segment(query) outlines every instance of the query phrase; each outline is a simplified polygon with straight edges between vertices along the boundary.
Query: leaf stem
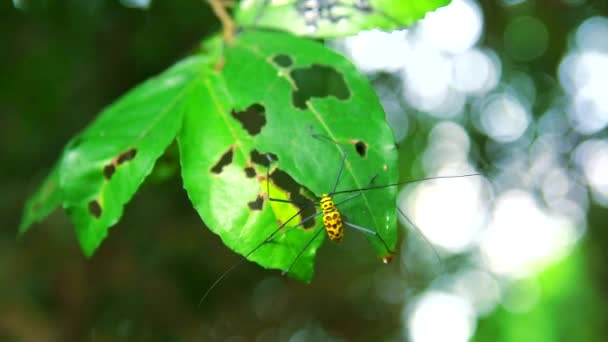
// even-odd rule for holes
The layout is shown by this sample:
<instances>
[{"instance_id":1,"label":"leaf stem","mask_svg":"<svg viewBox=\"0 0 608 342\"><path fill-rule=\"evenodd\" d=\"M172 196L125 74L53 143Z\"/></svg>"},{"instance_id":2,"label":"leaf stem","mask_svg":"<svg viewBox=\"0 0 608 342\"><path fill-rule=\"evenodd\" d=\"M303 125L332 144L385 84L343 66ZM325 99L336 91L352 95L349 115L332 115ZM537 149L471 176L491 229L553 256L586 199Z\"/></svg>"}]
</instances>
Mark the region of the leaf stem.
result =
<instances>
[{"instance_id":1,"label":"leaf stem","mask_svg":"<svg viewBox=\"0 0 608 342\"><path fill-rule=\"evenodd\" d=\"M224 41L228 44L232 44L234 38L235 24L230 15L227 11L226 8L233 6L233 2L229 0L207 0L217 18L219 19L222 25L223 29L223 37Z\"/></svg>"}]
</instances>

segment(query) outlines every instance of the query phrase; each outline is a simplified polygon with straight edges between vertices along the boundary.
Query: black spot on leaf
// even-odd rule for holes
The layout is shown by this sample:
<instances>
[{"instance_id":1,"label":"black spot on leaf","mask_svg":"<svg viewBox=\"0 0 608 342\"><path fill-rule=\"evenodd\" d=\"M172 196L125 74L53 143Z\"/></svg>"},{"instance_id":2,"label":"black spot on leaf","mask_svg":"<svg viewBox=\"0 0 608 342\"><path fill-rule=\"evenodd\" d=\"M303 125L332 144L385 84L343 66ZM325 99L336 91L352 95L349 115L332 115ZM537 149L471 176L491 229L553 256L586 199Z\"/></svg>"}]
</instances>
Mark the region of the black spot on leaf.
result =
<instances>
[{"instance_id":1,"label":"black spot on leaf","mask_svg":"<svg viewBox=\"0 0 608 342\"><path fill-rule=\"evenodd\" d=\"M251 135L255 135L259 134L261 130L266 123L265 112L265 108L261 105L256 103L250 106L243 111L238 112L236 111L231 111L234 118L241 122L245 130Z\"/></svg>"},{"instance_id":2,"label":"black spot on leaf","mask_svg":"<svg viewBox=\"0 0 608 342\"><path fill-rule=\"evenodd\" d=\"M88 207L89 212L96 218L98 218L100 217L102 213L102 209L98 201L97 200L93 200L89 202Z\"/></svg>"},{"instance_id":3,"label":"black spot on leaf","mask_svg":"<svg viewBox=\"0 0 608 342\"><path fill-rule=\"evenodd\" d=\"M116 169L119 165L129 161L135 158L137 151L135 148L132 148L120 154L109 163L103 168L103 174L105 179L110 180L116 171Z\"/></svg>"},{"instance_id":4,"label":"black spot on leaf","mask_svg":"<svg viewBox=\"0 0 608 342\"><path fill-rule=\"evenodd\" d=\"M362 157L366 157L368 145L364 142L364 141L358 140L354 142L355 149L360 156Z\"/></svg>"},{"instance_id":5,"label":"black spot on leaf","mask_svg":"<svg viewBox=\"0 0 608 342\"><path fill-rule=\"evenodd\" d=\"M273 57L273 61L279 66L285 68L286 68L290 67L293 63L293 61L291 57L287 55L283 54L279 54Z\"/></svg>"},{"instance_id":6,"label":"black spot on leaf","mask_svg":"<svg viewBox=\"0 0 608 342\"><path fill-rule=\"evenodd\" d=\"M249 202L248 205L251 210L262 210L264 201L263 197L260 195L259 194L256 198L256 200Z\"/></svg>"},{"instance_id":7,"label":"black spot on leaf","mask_svg":"<svg viewBox=\"0 0 608 342\"><path fill-rule=\"evenodd\" d=\"M219 161L211 168L211 172L215 173L216 174L220 174L225 166L230 164L232 162L233 156L233 149L231 146L221 157Z\"/></svg>"},{"instance_id":8,"label":"black spot on leaf","mask_svg":"<svg viewBox=\"0 0 608 342\"><path fill-rule=\"evenodd\" d=\"M108 180L110 180L116 170L116 168L113 164L109 164L104 167L103 172L104 177Z\"/></svg>"},{"instance_id":9,"label":"black spot on leaf","mask_svg":"<svg viewBox=\"0 0 608 342\"><path fill-rule=\"evenodd\" d=\"M134 148L132 148L127 151L120 154L117 159L117 165L119 165L123 163L131 160L134 159L137 153L137 150Z\"/></svg>"},{"instance_id":10,"label":"black spot on leaf","mask_svg":"<svg viewBox=\"0 0 608 342\"><path fill-rule=\"evenodd\" d=\"M278 157L272 153L264 154L259 153L259 152L255 149L251 151L250 156L251 160L253 163L267 167L270 165L269 162L268 158L269 156L272 161L277 161Z\"/></svg>"},{"instance_id":11,"label":"black spot on leaf","mask_svg":"<svg viewBox=\"0 0 608 342\"><path fill-rule=\"evenodd\" d=\"M324 97L333 96L340 100L345 100L349 98L350 92L342 75L333 68L316 64L310 67L304 68L293 69L290 74L296 85L292 95L292 101L297 108L304 109L308 108L306 102L313 97Z\"/></svg>"},{"instance_id":12,"label":"black spot on leaf","mask_svg":"<svg viewBox=\"0 0 608 342\"><path fill-rule=\"evenodd\" d=\"M254 168L249 166L247 167L245 167L244 172L245 170L246 177L250 178L254 178L256 176L256 172Z\"/></svg>"}]
</instances>

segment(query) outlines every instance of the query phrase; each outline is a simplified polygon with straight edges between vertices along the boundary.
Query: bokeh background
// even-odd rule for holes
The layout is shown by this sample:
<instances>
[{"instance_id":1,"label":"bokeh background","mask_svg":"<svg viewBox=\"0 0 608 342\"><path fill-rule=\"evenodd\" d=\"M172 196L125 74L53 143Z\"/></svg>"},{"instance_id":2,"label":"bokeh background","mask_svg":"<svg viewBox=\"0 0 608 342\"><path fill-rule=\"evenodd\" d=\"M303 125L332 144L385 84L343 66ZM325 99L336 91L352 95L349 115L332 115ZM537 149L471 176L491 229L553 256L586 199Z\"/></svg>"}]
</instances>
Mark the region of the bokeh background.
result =
<instances>
[{"instance_id":1,"label":"bokeh background","mask_svg":"<svg viewBox=\"0 0 608 342\"><path fill-rule=\"evenodd\" d=\"M221 283L201 306L197 305L207 286L240 258L221 244L219 238L208 232L189 203L180 182L175 148L167 152L94 257L86 260L80 251L67 215L58 210L21 239L15 238L22 207L59 155L65 143L95 117L102 108L135 85L195 50L200 40L220 28L204 1L13 0L0 2L0 341L228 340L233 341L405 340L422 341L602 341L608 334L608 273L607 269L608 181L608 2L601 0L496 0L490 1L456 0L408 30L390 33L368 32L343 40L328 41L329 45L350 57L368 76L378 91L400 147L402 179L480 171L482 177L419 183L403 188L398 203L416 227L402 219L399 256L388 266L380 264L362 236L352 232L342 245L327 244L320 250L314 283L302 284L246 262Z\"/></svg>"}]
</instances>

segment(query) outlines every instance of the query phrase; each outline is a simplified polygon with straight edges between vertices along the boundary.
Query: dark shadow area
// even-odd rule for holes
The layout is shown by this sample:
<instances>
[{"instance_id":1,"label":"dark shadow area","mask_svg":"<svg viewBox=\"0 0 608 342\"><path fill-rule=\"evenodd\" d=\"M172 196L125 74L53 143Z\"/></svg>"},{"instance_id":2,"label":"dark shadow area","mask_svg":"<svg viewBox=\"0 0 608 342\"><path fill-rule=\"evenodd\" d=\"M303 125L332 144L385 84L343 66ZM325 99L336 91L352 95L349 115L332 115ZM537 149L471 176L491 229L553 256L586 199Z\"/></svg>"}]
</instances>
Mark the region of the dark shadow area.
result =
<instances>
[{"instance_id":1,"label":"dark shadow area","mask_svg":"<svg viewBox=\"0 0 608 342\"><path fill-rule=\"evenodd\" d=\"M289 194L289 200L292 201L295 206L302 210L300 217L303 220L316 213L315 205L310 205L314 203L310 198L303 195L303 191L307 191L304 188L286 173L278 169L271 173L270 177L273 184L285 191ZM301 226L306 229L314 227L316 223L316 220L310 219ZM272 197L271 193L268 197Z\"/></svg>"}]
</instances>

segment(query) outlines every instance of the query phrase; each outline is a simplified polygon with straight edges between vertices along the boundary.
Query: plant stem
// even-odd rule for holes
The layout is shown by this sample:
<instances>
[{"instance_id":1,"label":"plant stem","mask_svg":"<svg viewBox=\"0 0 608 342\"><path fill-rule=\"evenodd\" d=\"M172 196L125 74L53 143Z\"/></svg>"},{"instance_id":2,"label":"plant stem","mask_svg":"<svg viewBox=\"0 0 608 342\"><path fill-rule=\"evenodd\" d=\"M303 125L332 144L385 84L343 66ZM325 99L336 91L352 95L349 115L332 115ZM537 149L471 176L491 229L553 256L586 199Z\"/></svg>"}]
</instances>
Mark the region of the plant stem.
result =
<instances>
[{"instance_id":1,"label":"plant stem","mask_svg":"<svg viewBox=\"0 0 608 342\"><path fill-rule=\"evenodd\" d=\"M226 10L226 8L231 6L232 2L231 1L215 0L207 0L215 14L221 22L223 29L223 39L227 44L231 44L234 40L234 36L235 24L230 15Z\"/></svg>"}]
</instances>

